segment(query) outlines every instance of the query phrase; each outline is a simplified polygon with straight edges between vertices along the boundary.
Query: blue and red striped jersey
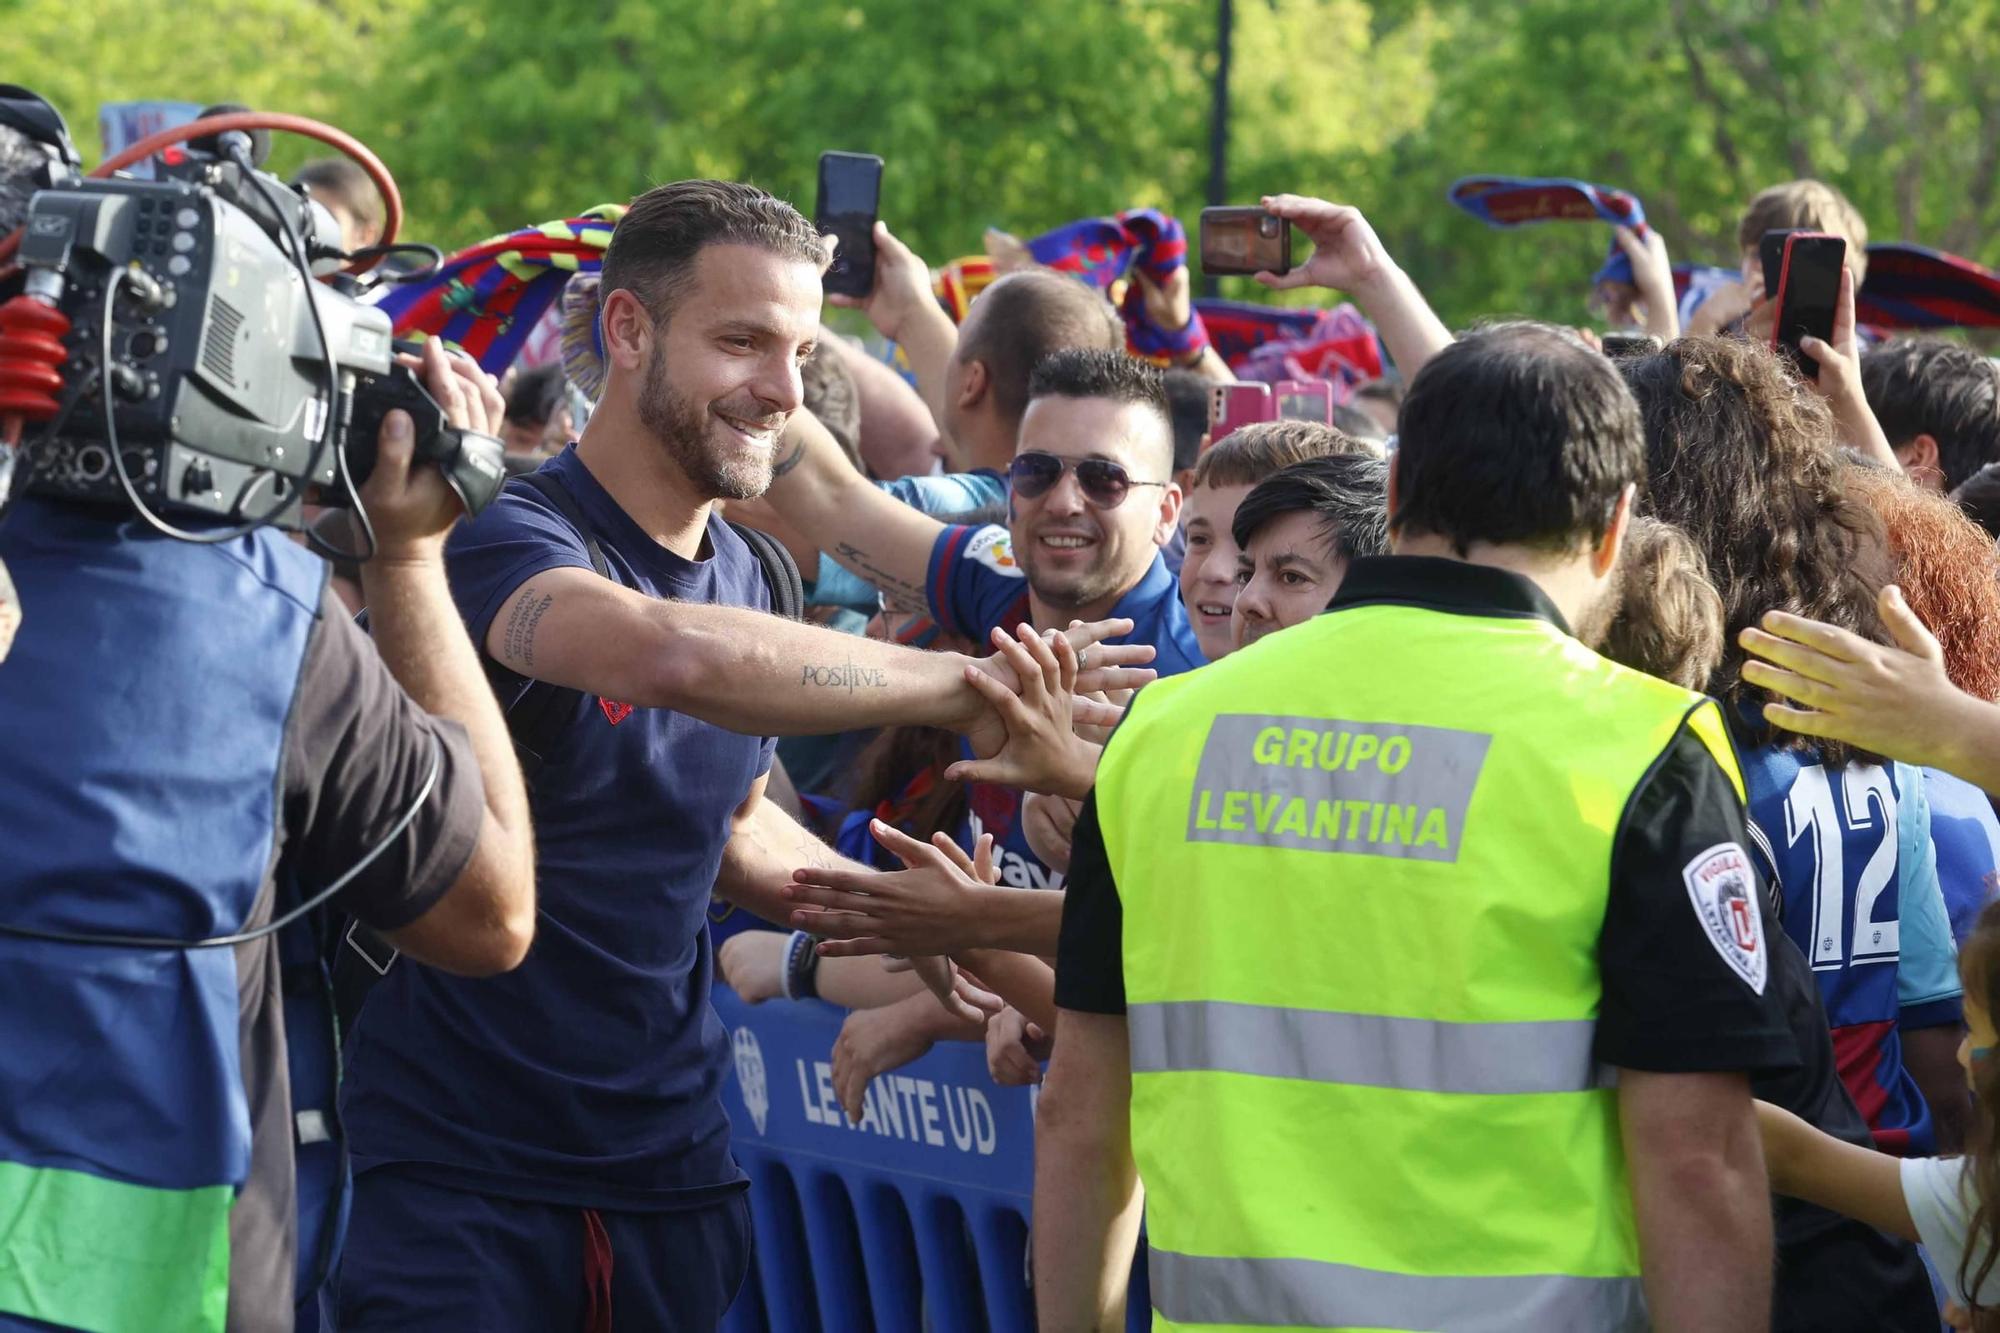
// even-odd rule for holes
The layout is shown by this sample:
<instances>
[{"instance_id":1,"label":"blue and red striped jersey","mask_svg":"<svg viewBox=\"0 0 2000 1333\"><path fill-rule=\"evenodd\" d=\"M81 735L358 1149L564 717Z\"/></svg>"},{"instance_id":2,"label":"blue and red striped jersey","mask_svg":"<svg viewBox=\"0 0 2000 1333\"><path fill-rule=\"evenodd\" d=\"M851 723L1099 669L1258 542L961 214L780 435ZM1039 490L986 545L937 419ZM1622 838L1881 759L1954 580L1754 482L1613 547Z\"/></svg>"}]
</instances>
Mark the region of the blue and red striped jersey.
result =
<instances>
[{"instance_id":1,"label":"blue and red striped jersey","mask_svg":"<svg viewBox=\"0 0 2000 1333\"><path fill-rule=\"evenodd\" d=\"M1765 746L1743 751L1753 851L1781 898L1782 925L1813 967L1827 1012L1840 1076L1870 1125L1879 1148L1902 1155L1923 1155L1936 1151L1930 1110L1902 1058L1899 1030L1958 1021L1960 996L1949 926L1937 876L1921 772L1906 765L1853 762L1828 766L1813 752Z\"/></svg>"}]
</instances>

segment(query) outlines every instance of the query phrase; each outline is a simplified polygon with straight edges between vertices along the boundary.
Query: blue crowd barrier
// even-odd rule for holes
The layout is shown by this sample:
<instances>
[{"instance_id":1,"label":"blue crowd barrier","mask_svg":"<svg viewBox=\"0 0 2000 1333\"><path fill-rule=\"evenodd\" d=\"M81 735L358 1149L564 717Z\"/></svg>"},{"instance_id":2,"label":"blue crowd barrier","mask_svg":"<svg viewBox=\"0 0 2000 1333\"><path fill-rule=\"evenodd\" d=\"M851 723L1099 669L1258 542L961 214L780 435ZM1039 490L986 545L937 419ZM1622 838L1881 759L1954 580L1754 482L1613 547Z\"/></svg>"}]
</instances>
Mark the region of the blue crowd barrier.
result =
<instances>
[{"instance_id":1,"label":"blue crowd barrier","mask_svg":"<svg viewBox=\"0 0 2000 1333\"><path fill-rule=\"evenodd\" d=\"M817 1001L750 1006L718 983L714 1002L730 1034L735 1068L724 1093L737 1159L749 1176L755 1241L752 1271L723 1328L730 1333L1027 1333L1035 1327L1027 1257L1032 1186L1035 1089L999 1087L987 1072L982 1046L943 1042L920 1060L874 1080L859 1125L846 1121L831 1079L831 1051L845 1012ZM1137 1273L1127 1328L1147 1327L1143 1272Z\"/></svg>"}]
</instances>

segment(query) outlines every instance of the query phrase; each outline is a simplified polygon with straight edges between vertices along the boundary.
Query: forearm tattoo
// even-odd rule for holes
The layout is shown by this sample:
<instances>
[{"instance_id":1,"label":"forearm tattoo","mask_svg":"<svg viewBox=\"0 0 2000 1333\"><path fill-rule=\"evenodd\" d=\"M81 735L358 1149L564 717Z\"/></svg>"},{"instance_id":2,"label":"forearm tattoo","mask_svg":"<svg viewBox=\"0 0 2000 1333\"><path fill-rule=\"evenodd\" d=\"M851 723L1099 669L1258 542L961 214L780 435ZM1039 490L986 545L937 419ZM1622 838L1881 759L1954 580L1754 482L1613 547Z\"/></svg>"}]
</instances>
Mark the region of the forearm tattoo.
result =
<instances>
[{"instance_id":1,"label":"forearm tattoo","mask_svg":"<svg viewBox=\"0 0 2000 1333\"><path fill-rule=\"evenodd\" d=\"M803 664L801 670L800 684L824 688L844 689L850 694L862 688L887 688L887 669L858 666L850 660L839 664Z\"/></svg>"},{"instance_id":2,"label":"forearm tattoo","mask_svg":"<svg viewBox=\"0 0 2000 1333\"><path fill-rule=\"evenodd\" d=\"M855 569L885 592L910 599L919 607L928 606L927 592L922 585L909 582L886 570L879 568L868 552L844 541L836 546L834 553L837 560Z\"/></svg>"}]
</instances>

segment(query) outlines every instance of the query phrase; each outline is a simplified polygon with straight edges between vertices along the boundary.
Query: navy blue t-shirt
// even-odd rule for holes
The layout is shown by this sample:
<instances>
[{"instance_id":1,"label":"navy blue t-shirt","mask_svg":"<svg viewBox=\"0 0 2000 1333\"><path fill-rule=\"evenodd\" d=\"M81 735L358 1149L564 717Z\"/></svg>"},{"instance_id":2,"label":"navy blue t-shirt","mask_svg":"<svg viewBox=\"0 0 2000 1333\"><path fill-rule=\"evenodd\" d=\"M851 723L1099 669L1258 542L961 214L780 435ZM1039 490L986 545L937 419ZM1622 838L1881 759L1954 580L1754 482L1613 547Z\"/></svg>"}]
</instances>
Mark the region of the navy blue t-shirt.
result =
<instances>
[{"instance_id":1,"label":"navy blue t-shirt","mask_svg":"<svg viewBox=\"0 0 2000 1333\"><path fill-rule=\"evenodd\" d=\"M695 1207L741 1187L719 1091L730 1062L727 1036L709 1001L714 965L705 914L734 812L771 760L772 742L723 730L672 711L587 697L529 787L537 846L538 934L524 964L504 976L469 980L400 960L367 999L349 1044L343 1108L357 1169L397 1162L445 1185L524 1199L622 1210ZM707 559L688 562L654 542L589 474L572 447L543 467L569 488L620 583L656 597L770 609L768 585L753 553L719 517L710 516ZM482 645L499 606L527 579L554 568L591 568L582 538L541 495L519 482L452 537L445 554L453 593L475 642Z\"/></svg>"}]
</instances>

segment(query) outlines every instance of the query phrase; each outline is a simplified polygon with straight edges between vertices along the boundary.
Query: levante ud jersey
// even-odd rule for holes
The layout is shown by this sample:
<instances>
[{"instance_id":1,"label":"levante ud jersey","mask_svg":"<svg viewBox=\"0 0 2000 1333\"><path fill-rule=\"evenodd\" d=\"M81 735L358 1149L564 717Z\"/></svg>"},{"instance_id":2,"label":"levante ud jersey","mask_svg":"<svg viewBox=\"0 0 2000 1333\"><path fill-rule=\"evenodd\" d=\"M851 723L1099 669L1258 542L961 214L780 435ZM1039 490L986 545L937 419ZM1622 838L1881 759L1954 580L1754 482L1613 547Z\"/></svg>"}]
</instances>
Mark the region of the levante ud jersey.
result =
<instances>
[{"instance_id":1,"label":"levante ud jersey","mask_svg":"<svg viewBox=\"0 0 2000 1333\"><path fill-rule=\"evenodd\" d=\"M1781 894L1783 927L1812 966L1828 1016L1839 1073L1884 1151L1920 1155L1934 1150L1930 1111L1902 1059L1898 1025L1936 996L1913 993L1904 951L1912 937L1906 913L1927 910L1937 888L1920 775L1905 765L1854 762L1827 766L1813 752L1764 746L1743 751L1753 853Z\"/></svg>"}]
</instances>

